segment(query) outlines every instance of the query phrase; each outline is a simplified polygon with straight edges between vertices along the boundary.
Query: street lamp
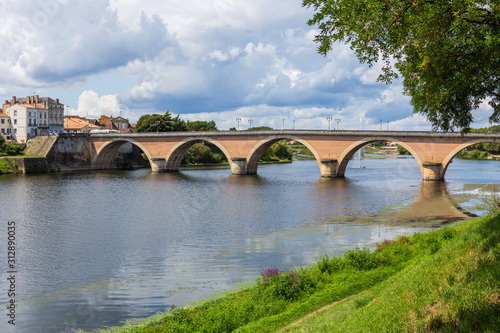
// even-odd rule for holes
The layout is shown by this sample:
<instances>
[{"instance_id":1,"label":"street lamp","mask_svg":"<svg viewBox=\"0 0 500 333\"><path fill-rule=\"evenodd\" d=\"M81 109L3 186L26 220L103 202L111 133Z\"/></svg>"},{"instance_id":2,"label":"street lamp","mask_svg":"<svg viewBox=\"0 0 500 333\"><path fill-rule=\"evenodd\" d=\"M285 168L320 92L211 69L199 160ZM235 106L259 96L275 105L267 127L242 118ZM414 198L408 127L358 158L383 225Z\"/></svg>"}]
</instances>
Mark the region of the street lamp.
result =
<instances>
[{"instance_id":1,"label":"street lamp","mask_svg":"<svg viewBox=\"0 0 500 333\"><path fill-rule=\"evenodd\" d=\"M387 121L387 131L389 131L389 121Z\"/></svg>"},{"instance_id":2,"label":"street lamp","mask_svg":"<svg viewBox=\"0 0 500 333\"><path fill-rule=\"evenodd\" d=\"M248 119L249 124L249 128L252 128L252 125L253 119Z\"/></svg>"},{"instance_id":3,"label":"street lamp","mask_svg":"<svg viewBox=\"0 0 500 333\"><path fill-rule=\"evenodd\" d=\"M284 130L284 125L285 119L284 118L282 119L283 123L282 128L282 133Z\"/></svg>"},{"instance_id":4,"label":"street lamp","mask_svg":"<svg viewBox=\"0 0 500 333\"><path fill-rule=\"evenodd\" d=\"M341 121L341 118L336 118L335 120L337 123L337 130L339 130L339 125Z\"/></svg>"},{"instance_id":5,"label":"street lamp","mask_svg":"<svg viewBox=\"0 0 500 333\"><path fill-rule=\"evenodd\" d=\"M293 130L295 130L295 118L293 121Z\"/></svg>"},{"instance_id":6,"label":"street lamp","mask_svg":"<svg viewBox=\"0 0 500 333\"><path fill-rule=\"evenodd\" d=\"M326 120L327 118L328 126L328 132L330 132L330 122L332 121L332 117L327 117Z\"/></svg>"},{"instance_id":7,"label":"street lamp","mask_svg":"<svg viewBox=\"0 0 500 333\"><path fill-rule=\"evenodd\" d=\"M237 125L237 129L239 133L239 123L241 122L241 118L236 118Z\"/></svg>"},{"instance_id":8,"label":"street lamp","mask_svg":"<svg viewBox=\"0 0 500 333\"><path fill-rule=\"evenodd\" d=\"M66 105L66 127L65 132L69 132L69 110L70 106L68 105Z\"/></svg>"},{"instance_id":9,"label":"street lamp","mask_svg":"<svg viewBox=\"0 0 500 333\"><path fill-rule=\"evenodd\" d=\"M382 132L382 119L380 119L380 132Z\"/></svg>"},{"instance_id":10,"label":"street lamp","mask_svg":"<svg viewBox=\"0 0 500 333\"><path fill-rule=\"evenodd\" d=\"M160 121L156 120L158 121L155 121L156 127L157 127L157 131L156 134L160 133L159 132L159 127Z\"/></svg>"}]
</instances>

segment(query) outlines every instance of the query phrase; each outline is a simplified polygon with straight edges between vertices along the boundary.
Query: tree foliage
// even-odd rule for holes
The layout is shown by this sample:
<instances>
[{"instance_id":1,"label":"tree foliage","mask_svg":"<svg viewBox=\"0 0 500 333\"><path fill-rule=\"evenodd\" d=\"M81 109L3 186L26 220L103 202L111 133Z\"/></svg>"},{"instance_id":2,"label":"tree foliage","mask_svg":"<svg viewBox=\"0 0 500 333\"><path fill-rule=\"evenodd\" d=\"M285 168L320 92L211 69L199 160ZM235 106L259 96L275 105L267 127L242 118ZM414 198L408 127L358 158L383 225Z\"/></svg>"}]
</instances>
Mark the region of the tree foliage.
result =
<instances>
[{"instance_id":1,"label":"tree foliage","mask_svg":"<svg viewBox=\"0 0 500 333\"><path fill-rule=\"evenodd\" d=\"M291 148L287 147L286 142L286 140L282 140L274 144L265 152L261 158L261 161L286 160L292 160L293 152Z\"/></svg>"},{"instance_id":2,"label":"tree foliage","mask_svg":"<svg viewBox=\"0 0 500 333\"><path fill-rule=\"evenodd\" d=\"M22 155L22 150L20 146L16 144L6 144L5 147L4 151L7 155L12 156Z\"/></svg>"},{"instance_id":3,"label":"tree foliage","mask_svg":"<svg viewBox=\"0 0 500 333\"><path fill-rule=\"evenodd\" d=\"M181 164L185 165L188 164L202 164L221 163L227 161L227 159L223 153L215 146L211 144L196 143L189 149L183 157Z\"/></svg>"},{"instance_id":4,"label":"tree foliage","mask_svg":"<svg viewBox=\"0 0 500 333\"><path fill-rule=\"evenodd\" d=\"M213 121L188 121L186 124L187 130L192 132L199 131L217 131L216 123L212 120Z\"/></svg>"},{"instance_id":5,"label":"tree foliage","mask_svg":"<svg viewBox=\"0 0 500 333\"><path fill-rule=\"evenodd\" d=\"M187 131L186 123L181 119L179 115L174 118L170 112L166 111L164 115L157 114L149 115L149 114L141 116L138 121L136 127L136 132L159 132L182 131Z\"/></svg>"},{"instance_id":6,"label":"tree foliage","mask_svg":"<svg viewBox=\"0 0 500 333\"><path fill-rule=\"evenodd\" d=\"M319 52L325 55L332 50L333 43L337 41L347 41L361 62L371 65L377 62L383 62L383 68L378 80L389 84L394 79L402 77L404 86L404 93L410 96L415 112L425 114L435 129L451 130L459 128L467 132L473 119L472 112L483 102L487 102L493 109L490 119L491 123L500 121L500 6L497 0L340 0L303 0L303 6L314 8L316 13L308 23L319 26L319 33L314 40L319 43Z\"/></svg>"},{"instance_id":7,"label":"tree foliage","mask_svg":"<svg viewBox=\"0 0 500 333\"><path fill-rule=\"evenodd\" d=\"M272 130L274 129L268 126L258 126L256 127L252 127L248 128L249 131L253 131L266 130Z\"/></svg>"},{"instance_id":8,"label":"tree foliage","mask_svg":"<svg viewBox=\"0 0 500 333\"><path fill-rule=\"evenodd\" d=\"M0 150L2 149L5 143L5 139L0 133Z\"/></svg>"}]
</instances>

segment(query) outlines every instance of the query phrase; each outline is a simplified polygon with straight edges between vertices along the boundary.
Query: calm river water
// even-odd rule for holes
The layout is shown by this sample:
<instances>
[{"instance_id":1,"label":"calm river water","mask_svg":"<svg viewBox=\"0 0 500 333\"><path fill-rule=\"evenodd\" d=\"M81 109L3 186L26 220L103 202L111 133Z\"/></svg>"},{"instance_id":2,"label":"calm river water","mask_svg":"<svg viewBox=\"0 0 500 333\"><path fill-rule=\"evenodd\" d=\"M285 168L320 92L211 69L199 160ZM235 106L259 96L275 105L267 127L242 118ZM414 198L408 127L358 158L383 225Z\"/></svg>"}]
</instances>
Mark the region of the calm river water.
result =
<instances>
[{"instance_id":1,"label":"calm river water","mask_svg":"<svg viewBox=\"0 0 500 333\"><path fill-rule=\"evenodd\" d=\"M468 217L468 213L483 214L475 208L481 195L488 192L486 184L500 183L500 162L455 160L448 170L445 182L423 182L414 158L366 156L360 163L366 168L357 168L359 161L351 161L344 179L321 179L317 162L304 160L282 165L260 165L257 176L231 176L229 168L190 169L174 174L153 174L148 170L69 173L0 177L1 305L0 332L69 332L74 329L93 330L168 310L172 304L184 305L222 290L234 288L244 282L253 281L263 268L271 266L286 269L315 262L325 254L339 255L354 247L374 247L376 242ZM10 220L16 222L16 328L7 323L8 284L7 279L7 224Z\"/></svg>"}]
</instances>

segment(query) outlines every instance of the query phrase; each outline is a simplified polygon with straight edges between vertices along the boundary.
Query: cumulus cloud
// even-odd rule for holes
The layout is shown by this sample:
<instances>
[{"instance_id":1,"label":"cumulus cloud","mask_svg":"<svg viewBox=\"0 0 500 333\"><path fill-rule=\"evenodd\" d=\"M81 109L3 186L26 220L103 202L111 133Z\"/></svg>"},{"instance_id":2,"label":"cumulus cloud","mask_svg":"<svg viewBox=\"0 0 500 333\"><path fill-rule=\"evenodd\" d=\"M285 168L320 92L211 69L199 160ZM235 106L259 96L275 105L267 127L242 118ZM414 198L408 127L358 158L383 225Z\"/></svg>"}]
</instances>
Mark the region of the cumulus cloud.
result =
<instances>
[{"instance_id":1,"label":"cumulus cloud","mask_svg":"<svg viewBox=\"0 0 500 333\"><path fill-rule=\"evenodd\" d=\"M116 95L109 95L101 96L96 92L89 90L90 91L85 91L79 96L78 103L78 108L70 110L71 114L75 114L80 116L92 118L98 118L102 115L106 115L119 116L122 109L119 103Z\"/></svg>"},{"instance_id":2,"label":"cumulus cloud","mask_svg":"<svg viewBox=\"0 0 500 333\"><path fill-rule=\"evenodd\" d=\"M9 2L7 9L0 14L2 25L2 36L9 36L9 54L0 58L1 65L11 68L18 73L18 77L25 76L41 84L50 84L54 82L62 82L75 77L82 77L122 66L136 59L147 59L155 56L166 47L175 43L168 33L167 27L157 15L140 14L139 30L132 30L118 21L116 13L109 8L109 3L105 0L99 0L88 2L71 2L63 0L49 0L41 1L19 0Z\"/></svg>"},{"instance_id":3,"label":"cumulus cloud","mask_svg":"<svg viewBox=\"0 0 500 333\"><path fill-rule=\"evenodd\" d=\"M81 115L122 114L135 122L142 114L169 111L186 119L215 120L221 129L234 127L236 118L254 119L254 126L263 125L281 128L284 118L286 126L292 128L294 119L297 128L327 128L326 116L342 117L341 127L376 129L381 118L402 126L417 126L410 122L421 121L412 115L408 98L402 95L400 82L390 86L375 82L381 66L368 67L360 64L347 44L335 44L327 58L317 54L314 37L318 30L305 24L313 14L312 9L302 8L300 0L253 1L233 0L169 0L98 0L74 3L67 0L17 0L0 3L0 43L10 46L0 53L0 75L9 78L8 84L0 84L0 93L9 96L35 90L56 90L63 103L78 106L74 111ZM66 88L69 96L80 95L78 101L65 100L61 93ZM105 92L98 90L103 86L107 87Z\"/></svg>"}]
</instances>

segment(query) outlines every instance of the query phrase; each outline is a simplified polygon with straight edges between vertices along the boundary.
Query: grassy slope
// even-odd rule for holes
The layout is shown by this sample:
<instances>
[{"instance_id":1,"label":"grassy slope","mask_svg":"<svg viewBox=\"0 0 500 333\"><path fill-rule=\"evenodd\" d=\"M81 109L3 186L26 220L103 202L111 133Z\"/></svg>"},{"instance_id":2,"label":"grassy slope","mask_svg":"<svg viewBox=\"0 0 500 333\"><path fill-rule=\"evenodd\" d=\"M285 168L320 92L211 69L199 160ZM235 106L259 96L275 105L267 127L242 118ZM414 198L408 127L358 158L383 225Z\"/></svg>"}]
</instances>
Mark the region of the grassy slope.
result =
<instances>
[{"instance_id":1,"label":"grassy slope","mask_svg":"<svg viewBox=\"0 0 500 333\"><path fill-rule=\"evenodd\" d=\"M326 305L339 301L336 305L299 323L285 332L342 332L461 331L500 331L500 214L457 223L453 226L425 233L402 237L381 246L376 253L349 252L342 258L331 258L306 269L295 270L301 282L301 292L290 299L281 299L272 292L289 290L259 282L254 287L240 291L195 307L179 308L173 314L157 316L154 321L148 320L140 325L112 329L106 332L222 332L226 331L251 332L273 332ZM357 295L345 300L341 301L352 295ZM290 273L284 272L281 277Z\"/></svg>"},{"instance_id":2,"label":"grassy slope","mask_svg":"<svg viewBox=\"0 0 500 333\"><path fill-rule=\"evenodd\" d=\"M300 323L284 332L403 332L407 331L418 332L500 332L500 214L494 218L488 217L463 222L454 228L463 229L468 228L453 241L448 243L432 255L420 258L399 273L364 294L354 297Z\"/></svg>"}]
</instances>

